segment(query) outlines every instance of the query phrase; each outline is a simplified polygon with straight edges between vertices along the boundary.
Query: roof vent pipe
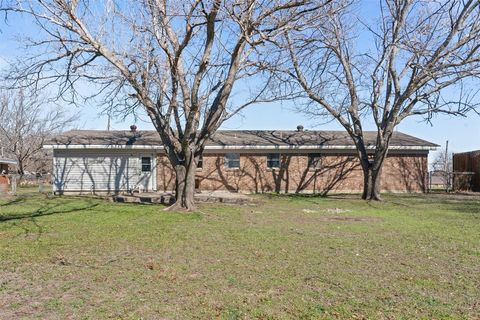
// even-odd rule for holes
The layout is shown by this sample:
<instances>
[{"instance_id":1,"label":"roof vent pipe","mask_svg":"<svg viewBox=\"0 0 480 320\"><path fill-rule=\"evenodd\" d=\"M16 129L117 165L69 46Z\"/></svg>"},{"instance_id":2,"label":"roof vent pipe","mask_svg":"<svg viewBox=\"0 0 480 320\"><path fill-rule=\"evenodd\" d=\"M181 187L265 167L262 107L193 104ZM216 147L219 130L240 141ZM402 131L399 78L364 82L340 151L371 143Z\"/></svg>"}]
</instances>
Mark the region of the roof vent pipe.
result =
<instances>
[{"instance_id":1,"label":"roof vent pipe","mask_svg":"<svg viewBox=\"0 0 480 320\"><path fill-rule=\"evenodd\" d=\"M134 133L137 131L137 126L135 125L131 125L130 127L130 131Z\"/></svg>"},{"instance_id":2,"label":"roof vent pipe","mask_svg":"<svg viewBox=\"0 0 480 320\"><path fill-rule=\"evenodd\" d=\"M300 132L304 131L304 126L302 125L298 125L297 127L297 131Z\"/></svg>"}]
</instances>

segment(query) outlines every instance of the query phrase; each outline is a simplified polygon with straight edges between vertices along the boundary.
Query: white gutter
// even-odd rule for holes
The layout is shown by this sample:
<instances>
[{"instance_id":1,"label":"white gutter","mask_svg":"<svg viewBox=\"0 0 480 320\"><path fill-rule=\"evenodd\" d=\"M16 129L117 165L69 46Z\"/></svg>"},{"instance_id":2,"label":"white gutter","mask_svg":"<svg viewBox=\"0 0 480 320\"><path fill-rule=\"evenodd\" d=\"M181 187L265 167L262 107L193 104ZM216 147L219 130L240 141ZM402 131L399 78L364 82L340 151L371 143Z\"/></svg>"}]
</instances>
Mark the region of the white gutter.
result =
<instances>
[{"instance_id":1,"label":"white gutter","mask_svg":"<svg viewBox=\"0 0 480 320\"><path fill-rule=\"evenodd\" d=\"M352 150L356 150L356 146L338 145L306 145L298 146L300 145L264 146L255 146L257 145L250 146L206 146L204 150L269 150L306 150L319 149ZM391 150L436 150L438 147L422 146L392 146L388 148ZM366 149L375 150L375 146L367 146Z\"/></svg>"},{"instance_id":2,"label":"white gutter","mask_svg":"<svg viewBox=\"0 0 480 320\"><path fill-rule=\"evenodd\" d=\"M265 146L259 145L230 145L228 146L206 146L204 150L314 150L318 149L335 150L354 150L357 148L352 145L282 145L269 145ZM60 149L64 150L71 149L106 149L108 150L115 149L126 150L124 149L149 150L163 150L163 145L44 145L44 149ZM390 146L388 150L436 150L438 147L430 146ZM375 150L375 146L367 146L366 149L371 150Z\"/></svg>"},{"instance_id":3,"label":"white gutter","mask_svg":"<svg viewBox=\"0 0 480 320\"><path fill-rule=\"evenodd\" d=\"M19 163L15 160L5 159L0 159L0 163L7 164L17 165Z\"/></svg>"},{"instance_id":4,"label":"white gutter","mask_svg":"<svg viewBox=\"0 0 480 320\"><path fill-rule=\"evenodd\" d=\"M146 149L150 150L155 149L163 149L163 145L64 145L60 144L62 145L44 145L43 148L46 149L65 149L63 150L70 149L139 149L146 150Z\"/></svg>"}]
</instances>

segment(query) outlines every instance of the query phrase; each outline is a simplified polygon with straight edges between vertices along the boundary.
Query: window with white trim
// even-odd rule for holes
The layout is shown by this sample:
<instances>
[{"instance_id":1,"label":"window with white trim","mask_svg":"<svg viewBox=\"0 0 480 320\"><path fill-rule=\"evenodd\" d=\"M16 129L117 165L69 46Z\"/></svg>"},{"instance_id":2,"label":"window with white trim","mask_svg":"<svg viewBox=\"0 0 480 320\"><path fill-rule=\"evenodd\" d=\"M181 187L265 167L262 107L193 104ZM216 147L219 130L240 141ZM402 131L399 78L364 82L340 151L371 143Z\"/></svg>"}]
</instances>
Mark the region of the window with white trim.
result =
<instances>
[{"instance_id":1,"label":"window with white trim","mask_svg":"<svg viewBox=\"0 0 480 320\"><path fill-rule=\"evenodd\" d=\"M240 155L237 153L229 153L225 154L225 167L231 169L241 168L240 167Z\"/></svg>"},{"instance_id":2,"label":"window with white trim","mask_svg":"<svg viewBox=\"0 0 480 320\"><path fill-rule=\"evenodd\" d=\"M280 154L268 154L267 157L267 168L280 168Z\"/></svg>"},{"instance_id":3,"label":"window with white trim","mask_svg":"<svg viewBox=\"0 0 480 320\"><path fill-rule=\"evenodd\" d=\"M144 172L151 172L151 157L142 157L141 160L141 171Z\"/></svg>"}]
</instances>

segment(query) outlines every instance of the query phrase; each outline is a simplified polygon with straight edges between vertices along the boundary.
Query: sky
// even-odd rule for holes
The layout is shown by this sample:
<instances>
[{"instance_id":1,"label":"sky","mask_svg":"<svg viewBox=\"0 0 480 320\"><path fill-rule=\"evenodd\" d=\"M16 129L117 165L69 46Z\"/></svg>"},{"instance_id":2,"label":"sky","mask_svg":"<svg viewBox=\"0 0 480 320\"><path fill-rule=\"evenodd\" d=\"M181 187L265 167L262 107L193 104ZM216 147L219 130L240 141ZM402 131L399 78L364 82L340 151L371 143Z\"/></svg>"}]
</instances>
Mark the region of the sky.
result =
<instances>
[{"instance_id":1,"label":"sky","mask_svg":"<svg viewBox=\"0 0 480 320\"><path fill-rule=\"evenodd\" d=\"M454 117L443 115L436 116L429 125L420 118L408 118L398 125L397 130L437 144L444 148L447 140L449 141L449 151L460 152L480 149L480 116L471 112L467 117ZM324 123L318 119L313 119L303 114L296 112L293 102L254 105L244 110L241 114L234 117L222 125L221 129L260 129L273 130L278 129L293 130L300 124L311 130L343 130L336 122ZM36 31L21 18L11 17L7 24L0 18L0 69L6 66L7 61L23 54L22 44L17 41L19 34L28 34ZM84 129L107 129L107 117L99 114L100 108L96 106L84 106L82 107L71 107L71 112L78 115L78 127ZM368 0L361 2L359 9L366 18L372 18L372 14L376 1ZM112 120L112 129L127 130L134 121L130 116L124 120ZM138 120L136 124L140 130L154 129L152 125L147 121ZM368 126L364 129L373 130L373 126ZM429 156L431 161L434 156Z\"/></svg>"}]
</instances>

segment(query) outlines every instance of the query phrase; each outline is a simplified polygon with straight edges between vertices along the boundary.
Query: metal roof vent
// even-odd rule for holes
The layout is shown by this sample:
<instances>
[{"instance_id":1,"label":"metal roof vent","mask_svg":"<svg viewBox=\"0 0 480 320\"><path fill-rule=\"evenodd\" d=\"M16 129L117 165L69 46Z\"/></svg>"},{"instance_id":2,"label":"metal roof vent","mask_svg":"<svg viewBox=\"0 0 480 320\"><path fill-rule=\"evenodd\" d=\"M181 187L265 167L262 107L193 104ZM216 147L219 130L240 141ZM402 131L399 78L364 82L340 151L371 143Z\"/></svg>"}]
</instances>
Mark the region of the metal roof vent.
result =
<instances>
[{"instance_id":1,"label":"metal roof vent","mask_svg":"<svg viewBox=\"0 0 480 320\"><path fill-rule=\"evenodd\" d=\"M137 131L137 126L135 125L131 125L130 127L130 131L134 133Z\"/></svg>"},{"instance_id":2,"label":"metal roof vent","mask_svg":"<svg viewBox=\"0 0 480 320\"><path fill-rule=\"evenodd\" d=\"M300 132L304 131L304 126L302 125L298 125L297 127L297 131Z\"/></svg>"}]
</instances>

